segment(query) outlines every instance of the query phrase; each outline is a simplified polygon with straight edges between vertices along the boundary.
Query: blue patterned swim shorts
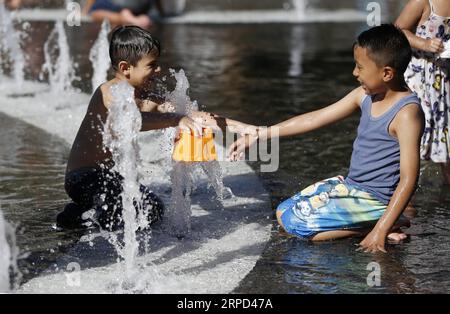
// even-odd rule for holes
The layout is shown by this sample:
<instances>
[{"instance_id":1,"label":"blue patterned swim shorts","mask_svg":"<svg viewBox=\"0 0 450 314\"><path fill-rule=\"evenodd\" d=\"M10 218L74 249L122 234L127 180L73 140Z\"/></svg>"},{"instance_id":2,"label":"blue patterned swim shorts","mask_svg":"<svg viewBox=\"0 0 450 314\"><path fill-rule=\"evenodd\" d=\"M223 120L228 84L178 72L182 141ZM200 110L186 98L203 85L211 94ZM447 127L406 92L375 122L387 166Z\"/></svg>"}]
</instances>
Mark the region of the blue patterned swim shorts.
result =
<instances>
[{"instance_id":1,"label":"blue patterned swim shorts","mask_svg":"<svg viewBox=\"0 0 450 314\"><path fill-rule=\"evenodd\" d=\"M384 213L387 206L377 199L371 194L345 182L343 176L339 176L323 180L306 188L299 193L281 203L277 209L281 216L282 225L287 232L302 238L309 239L321 232L336 230L356 230L374 226Z\"/></svg>"}]
</instances>

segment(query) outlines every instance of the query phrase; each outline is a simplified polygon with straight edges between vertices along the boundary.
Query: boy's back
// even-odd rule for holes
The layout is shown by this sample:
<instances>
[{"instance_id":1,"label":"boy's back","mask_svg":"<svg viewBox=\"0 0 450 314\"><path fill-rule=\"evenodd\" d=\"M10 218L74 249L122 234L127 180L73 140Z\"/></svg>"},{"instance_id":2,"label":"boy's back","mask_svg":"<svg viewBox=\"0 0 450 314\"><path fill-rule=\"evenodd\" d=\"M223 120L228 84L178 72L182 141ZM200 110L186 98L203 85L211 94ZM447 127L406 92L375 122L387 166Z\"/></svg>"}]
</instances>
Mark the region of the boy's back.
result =
<instances>
[{"instance_id":1,"label":"boy's back","mask_svg":"<svg viewBox=\"0 0 450 314\"><path fill-rule=\"evenodd\" d=\"M108 111L107 107L110 100L109 92L109 88L112 84L112 80L100 86L95 92L90 101L87 111L79 129L73 144L69 157L66 170L67 173L77 169L89 167L100 167L105 166L108 168L112 168L112 161L110 152L103 147L103 126L106 121Z\"/></svg>"}]
</instances>

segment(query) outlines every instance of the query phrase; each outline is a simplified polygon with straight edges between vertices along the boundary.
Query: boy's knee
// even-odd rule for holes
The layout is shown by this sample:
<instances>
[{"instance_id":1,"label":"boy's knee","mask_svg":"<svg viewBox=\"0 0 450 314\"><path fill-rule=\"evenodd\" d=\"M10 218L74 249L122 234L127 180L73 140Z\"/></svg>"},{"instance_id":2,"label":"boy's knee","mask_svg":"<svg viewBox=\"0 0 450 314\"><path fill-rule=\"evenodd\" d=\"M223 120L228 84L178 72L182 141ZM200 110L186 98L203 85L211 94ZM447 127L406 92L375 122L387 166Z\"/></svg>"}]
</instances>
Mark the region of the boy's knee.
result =
<instances>
[{"instance_id":1,"label":"boy's knee","mask_svg":"<svg viewBox=\"0 0 450 314\"><path fill-rule=\"evenodd\" d=\"M282 222L281 217L283 212L279 210L276 211L276 216L278 223L278 224L282 226Z\"/></svg>"}]
</instances>

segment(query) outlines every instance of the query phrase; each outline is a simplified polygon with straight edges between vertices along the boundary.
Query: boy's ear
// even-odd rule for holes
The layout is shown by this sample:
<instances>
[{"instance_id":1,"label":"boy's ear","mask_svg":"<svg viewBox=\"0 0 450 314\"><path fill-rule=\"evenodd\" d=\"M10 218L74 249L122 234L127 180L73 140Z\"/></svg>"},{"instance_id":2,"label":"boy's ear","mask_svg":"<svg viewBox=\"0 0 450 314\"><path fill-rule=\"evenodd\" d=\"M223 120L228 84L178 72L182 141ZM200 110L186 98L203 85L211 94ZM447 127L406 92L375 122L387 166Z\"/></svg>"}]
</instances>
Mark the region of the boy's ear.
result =
<instances>
[{"instance_id":1,"label":"boy's ear","mask_svg":"<svg viewBox=\"0 0 450 314\"><path fill-rule=\"evenodd\" d=\"M388 82L394 79L395 77L396 72L394 68L387 66L386 65L383 69L383 81L387 83Z\"/></svg>"},{"instance_id":2,"label":"boy's ear","mask_svg":"<svg viewBox=\"0 0 450 314\"><path fill-rule=\"evenodd\" d=\"M128 78L129 78L130 74L130 64L128 62L124 61L120 61L118 65L120 72Z\"/></svg>"}]
</instances>

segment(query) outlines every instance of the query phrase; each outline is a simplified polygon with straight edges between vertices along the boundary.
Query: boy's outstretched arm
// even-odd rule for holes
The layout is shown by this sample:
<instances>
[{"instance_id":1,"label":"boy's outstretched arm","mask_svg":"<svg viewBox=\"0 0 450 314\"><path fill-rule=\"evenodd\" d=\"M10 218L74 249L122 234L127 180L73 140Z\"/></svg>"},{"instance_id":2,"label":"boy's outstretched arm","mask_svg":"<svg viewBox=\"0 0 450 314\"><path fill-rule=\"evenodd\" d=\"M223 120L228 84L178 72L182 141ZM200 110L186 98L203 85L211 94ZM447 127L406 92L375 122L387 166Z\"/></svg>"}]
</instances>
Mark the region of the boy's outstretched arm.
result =
<instances>
[{"instance_id":1,"label":"boy's outstretched arm","mask_svg":"<svg viewBox=\"0 0 450 314\"><path fill-rule=\"evenodd\" d=\"M400 148L400 181L389 203L385 212L373 229L364 239L360 244L361 248L368 252L375 252L379 251L386 252L385 247L385 239L392 231L393 226L406 207L415 190L419 174L420 160L420 142L424 125L423 114L420 108L415 104L410 104L402 109L397 115L392 123L392 127L399 142Z\"/></svg>"},{"instance_id":2,"label":"boy's outstretched arm","mask_svg":"<svg viewBox=\"0 0 450 314\"><path fill-rule=\"evenodd\" d=\"M282 137L303 134L315 130L343 119L349 116L358 109L365 93L361 86L352 91L343 98L337 102L321 109L303 114L292 118L267 128L260 127L258 130L258 138L262 140L268 140L275 136ZM239 155L248 147L255 143L257 137L248 137L242 137L233 143L229 149L229 156L231 160L235 160L239 159Z\"/></svg>"},{"instance_id":3,"label":"boy's outstretched arm","mask_svg":"<svg viewBox=\"0 0 450 314\"><path fill-rule=\"evenodd\" d=\"M220 129L224 132L227 130L234 133L238 133L242 135L249 134L253 135L257 135L257 127L255 126L227 118L211 113L199 111L192 111L189 115L192 119L203 126L210 127L213 129Z\"/></svg>"},{"instance_id":4,"label":"boy's outstretched arm","mask_svg":"<svg viewBox=\"0 0 450 314\"><path fill-rule=\"evenodd\" d=\"M442 52L444 50L444 46L441 40L437 38L427 39L422 38L415 35L415 30L418 25L425 10L425 8L428 4L428 0L410 0L400 14L395 23L395 25L401 29L405 34L411 46L414 48L434 53Z\"/></svg>"},{"instance_id":5,"label":"boy's outstretched arm","mask_svg":"<svg viewBox=\"0 0 450 314\"><path fill-rule=\"evenodd\" d=\"M193 131L195 136L199 136L203 133L200 125L189 117L174 113L147 112L141 112L142 118L142 124L141 131L147 131L166 128L171 127L175 127L179 126L179 128Z\"/></svg>"}]
</instances>

